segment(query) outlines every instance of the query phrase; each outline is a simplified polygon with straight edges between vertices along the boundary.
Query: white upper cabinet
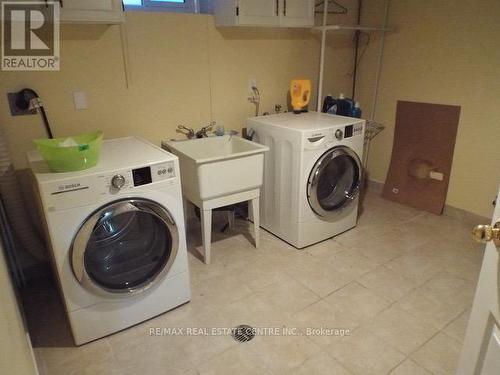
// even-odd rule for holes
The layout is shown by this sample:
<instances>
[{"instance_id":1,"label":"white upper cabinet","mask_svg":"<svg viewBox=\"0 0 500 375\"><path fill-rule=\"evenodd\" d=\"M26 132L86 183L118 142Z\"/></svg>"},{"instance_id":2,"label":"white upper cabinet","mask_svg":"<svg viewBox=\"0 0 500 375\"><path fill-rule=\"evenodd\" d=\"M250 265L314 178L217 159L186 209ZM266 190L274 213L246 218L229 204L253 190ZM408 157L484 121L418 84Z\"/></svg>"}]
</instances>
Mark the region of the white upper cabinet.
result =
<instances>
[{"instance_id":1,"label":"white upper cabinet","mask_svg":"<svg viewBox=\"0 0 500 375\"><path fill-rule=\"evenodd\" d=\"M314 4L314 0L281 0L280 17L280 25L290 27L310 27L314 26L314 12L315 8Z\"/></svg>"},{"instance_id":2,"label":"white upper cabinet","mask_svg":"<svg viewBox=\"0 0 500 375\"><path fill-rule=\"evenodd\" d=\"M314 26L314 0L214 0L214 13L216 22L216 26L258 26L281 27L310 27Z\"/></svg>"},{"instance_id":3,"label":"white upper cabinet","mask_svg":"<svg viewBox=\"0 0 500 375\"><path fill-rule=\"evenodd\" d=\"M236 11L239 25L277 25L278 6L278 2L274 0L240 0L236 1L237 5Z\"/></svg>"},{"instance_id":4,"label":"white upper cabinet","mask_svg":"<svg viewBox=\"0 0 500 375\"><path fill-rule=\"evenodd\" d=\"M61 22L68 23L100 23L111 24L124 22L122 0L59 0L60 4L60 12Z\"/></svg>"}]
</instances>

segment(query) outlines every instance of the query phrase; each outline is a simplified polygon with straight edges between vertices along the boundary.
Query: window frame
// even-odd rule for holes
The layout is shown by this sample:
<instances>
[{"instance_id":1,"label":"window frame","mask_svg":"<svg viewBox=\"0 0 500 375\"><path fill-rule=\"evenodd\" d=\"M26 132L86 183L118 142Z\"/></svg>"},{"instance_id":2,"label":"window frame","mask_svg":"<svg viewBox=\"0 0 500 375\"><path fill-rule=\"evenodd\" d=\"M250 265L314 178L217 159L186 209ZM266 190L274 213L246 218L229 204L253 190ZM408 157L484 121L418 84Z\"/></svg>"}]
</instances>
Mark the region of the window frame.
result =
<instances>
[{"instance_id":1,"label":"window frame","mask_svg":"<svg viewBox=\"0 0 500 375\"><path fill-rule=\"evenodd\" d=\"M169 12L192 13L197 13L197 0L184 0L184 3L178 3L170 2L172 3L158 1L148 0L142 0L143 5L124 5L124 11L140 11L163 12Z\"/></svg>"}]
</instances>

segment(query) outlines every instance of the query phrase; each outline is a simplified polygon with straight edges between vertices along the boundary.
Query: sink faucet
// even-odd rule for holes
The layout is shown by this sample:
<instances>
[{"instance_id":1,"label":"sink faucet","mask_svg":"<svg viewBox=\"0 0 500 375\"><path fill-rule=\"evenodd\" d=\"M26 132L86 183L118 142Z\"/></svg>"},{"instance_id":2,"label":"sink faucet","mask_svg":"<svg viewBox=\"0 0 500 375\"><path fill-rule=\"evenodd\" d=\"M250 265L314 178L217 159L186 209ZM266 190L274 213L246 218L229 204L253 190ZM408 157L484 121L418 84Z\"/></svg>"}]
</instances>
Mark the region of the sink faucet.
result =
<instances>
[{"instance_id":1,"label":"sink faucet","mask_svg":"<svg viewBox=\"0 0 500 375\"><path fill-rule=\"evenodd\" d=\"M188 139L192 139L195 138L195 131L191 128L186 127L182 125L178 125L178 126L176 131L185 135Z\"/></svg>"},{"instance_id":2,"label":"sink faucet","mask_svg":"<svg viewBox=\"0 0 500 375\"><path fill-rule=\"evenodd\" d=\"M213 126L214 126L215 122L210 122L208 125L203 127L195 133L195 137L197 138L201 138L208 137L208 131L212 130Z\"/></svg>"},{"instance_id":3,"label":"sink faucet","mask_svg":"<svg viewBox=\"0 0 500 375\"><path fill-rule=\"evenodd\" d=\"M185 135L188 139L201 138L208 137L208 132L212 129L215 124L215 122L210 122L208 125L203 127L197 131L196 131L192 128L187 127L183 125L178 125L176 131Z\"/></svg>"}]
</instances>

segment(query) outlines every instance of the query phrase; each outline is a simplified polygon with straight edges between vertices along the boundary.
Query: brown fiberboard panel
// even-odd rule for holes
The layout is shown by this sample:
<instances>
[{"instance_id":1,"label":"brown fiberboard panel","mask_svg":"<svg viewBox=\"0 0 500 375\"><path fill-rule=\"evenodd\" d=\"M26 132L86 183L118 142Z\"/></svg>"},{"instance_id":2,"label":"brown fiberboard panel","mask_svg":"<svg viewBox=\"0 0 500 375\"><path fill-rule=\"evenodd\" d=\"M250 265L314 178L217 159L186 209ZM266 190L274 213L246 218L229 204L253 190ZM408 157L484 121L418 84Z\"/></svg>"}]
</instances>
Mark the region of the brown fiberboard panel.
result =
<instances>
[{"instance_id":1,"label":"brown fiberboard panel","mask_svg":"<svg viewBox=\"0 0 500 375\"><path fill-rule=\"evenodd\" d=\"M394 201L437 214L441 214L444 207L448 186L461 107L457 106L401 101L397 101L396 123L391 161L383 192L383 197Z\"/></svg>"}]
</instances>

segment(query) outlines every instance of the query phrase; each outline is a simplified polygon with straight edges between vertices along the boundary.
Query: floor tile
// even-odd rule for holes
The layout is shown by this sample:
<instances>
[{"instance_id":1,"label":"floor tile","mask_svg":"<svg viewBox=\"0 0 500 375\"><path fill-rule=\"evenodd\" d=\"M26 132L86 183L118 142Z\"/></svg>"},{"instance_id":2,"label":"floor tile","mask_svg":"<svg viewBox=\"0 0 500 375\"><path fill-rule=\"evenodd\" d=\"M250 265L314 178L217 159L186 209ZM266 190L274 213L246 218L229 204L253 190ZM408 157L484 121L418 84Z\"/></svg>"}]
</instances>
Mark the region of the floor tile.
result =
<instances>
[{"instance_id":1,"label":"floor tile","mask_svg":"<svg viewBox=\"0 0 500 375\"><path fill-rule=\"evenodd\" d=\"M240 266L236 267L233 274L244 285L249 287L253 292L264 289L266 287L273 284L278 283L286 276L284 272L276 272L276 270L282 267L282 263L277 261L273 258L265 257L255 259Z\"/></svg>"},{"instance_id":2,"label":"floor tile","mask_svg":"<svg viewBox=\"0 0 500 375\"><path fill-rule=\"evenodd\" d=\"M323 297L344 286L354 279L355 276L342 267L340 263L333 261L333 255L326 259L309 256L302 259L298 262L290 263L286 268L286 272L295 279L319 296Z\"/></svg>"},{"instance_id":3,"label":"floor tile","mask_svg":"<svg viewBox=\"0 0 500 375\"><path fill-rule=\"evenodd\" d=\"M372 322L367 326L369 330L380 338L389 343L402 352L406 354L410 354L437 333L439 328L425 317L419 316L414 316L394 306L392 306L374 318Z\"/></svg>"},{"instance_id":4,"label":"floor tile","mask_svg":"<svg viewBox=\"0 0 500 375\"><path fill-rule=\"evenodd\" d=\"M471 311L472 310L468 309L463 312L453 321L449 325L444 328L443 332L452 338L460 342L464 341L466 331L470 316Z\"/></svg>"},{"instance_id":5,"label":"floor tile","mask_svg":"<svg viewBox=\"0 0 500 375\"><path fill-rule=\"evenodd\" d=\"M441 332L434 337L415 353L411 356L417 363L433 373L437 375L450 375L455 374L461 349L461 344Z\"/></svg>"},{"instance_id":6,"label":"floor tile","mask_svg":"<svg viewBox=\"0 0 500 375\"><path fill-rule=\"evenodd\" d=\"M420 289L430 298L438 302L447 304L459 311L460 311L472 305L475 289L475 285L466 279L446 272L444 272L429 280L429 281L422 285Z\"/></svg>"},{"instance_id":7,"label":"floor tile","mask_svg":"<svg viewBox=\"0 0 500 375\"><path fill-rule=\"evenodd\" d=\"M369 242L359 242L353 245L352 248L358 250L363 255L380 265L388 262L395 258L400 257L408 251L407 245L400 241L398 234L391 231L383 233L378 236L374 236Z\"/></svg>"},{"instance_id":8,"label":"floor tile","mask_svg":"<svg viewBox=\"0 0 500 375\"><path fill-rule=\"evenodd\" d=\"M47 374L53 375L66 374L82 374L82 368L89 367L89 374L93 373L97 374L97 369L102 368L113 368L108 364L113 364L114 359L111 347L106 339L102 339L87 344L80 347L58 347L38 349L40 356L43 357L43 361Z\"/></svg>"},{"instance_id":9,"label":"floor tile","mask_svg":"<svg viewBox=\"0 0 500 375\"><path fill-rule=\"evenodd\" d=\"M407 359L392 371L391 370L390 375L431 375L433 374L420 366L416 363L410 359Z\"/></svg>"},{"instance_id":10,"label":"floor tile","mask_svg":"<svg viewBox=\"0 0 500 375\"><path fill-rule=\"evenodd\" d=\"M338 304L331 305L323 301L319 301L293 315L292 320L292 326L297 327L313 341L321 346L325 346L338 339L337 335L352 332L360 324L361 320L353 311L349 309L350 306ZM323 333L321 329L326 329L330 331ZM336 332L338 329L338 334Z\"/></svg>"},{"instance_id":11,"label":"floor tile","mask_svg":"<svg viewBox=\"0 0 500 375\"><path fill-rule=\"evenodd\" d=\"M287 374L293 369L298 367L304 363L310 358L321 351L320 347L315 344L305 336L290 336L257 336L252 340L245 344L253 352L258 355L261 360L265 363L266 367L270 369L273 374Z\"/></svg>"},{"instance_id":12,"label":"floor tile","mask_svg":"<svg viewBox=\"0 0 500 375\"><path fill-rule=\"evenodd\" d=\"M272 305L268 302L270 297L265 294L253 294L231 304L219 306L214 314L216 321L214 325L218 327L234 327L238 325L244 324L256 327L275 327L283 325L290 325L292 312L286 309L273 307L276 306L282 306L281 303Z\"/></svg>"},{"instance_id":13,"label":"floor tile","mask_svg":"<svg viewBox=\"0 0 500 375\"><path fill-rule=\"evenodd\" d=\"M365 375L378 375L387 373L405 359L405 355L394 348L368 331L362 328L353 332L351 336L346 336L335 341L326 349L328 353L336 359L345 367L354 374Z\"/></svg>"},{"instance_id":14,"label":"floor tile","mask_svg":"<svg viewBox=\"0 0 500 375\"><path fill-rule=\"evenodd\" d=\"M350 311L362 321L366 321L372 318L390 305L389 301L379 296L370 290L356 282L352 282L341 289L327 296L324 300L332 306L340 306L345 311Z\"/></svg>"},{"instance_id":15,"label":"floor tile","mask_svg":"<svg viewBox=\"0 0 500 375\"><path fill-rule=\"evenodd\" d=\"M262 360L245 346L245 344L241 344L230 349L216 356L197 368L199 375L222 375L226 374L231 375L237 374L246 375L260 374L265 375L273 375L266 367Z\"/></svg>"},{"instance_id":16,"label":"floor tile","mask_svg":"<svg viewBox=\"0 0 500 375\"><path fill-rule=\"evenodd\" d=\"M418 283L411 279L405 277L383 266L380 266L371 272L357 279L360 284L371 290L383 298L394 302L400 299L418 286Z\"/></svg>"},{"instance_id":17,"label":"floor tile","mask_svg":"<svg viewBox=\"0 0 500 375\"><path fill-rule=\"evenodd\" d=\"M301 365L297 368L291 370L290 375L333 375L351 375L351 373L347 370L337 361L327 354L322 352L308 359Z\"/></svg>"},{"instance_id":18,"label":"floor tile","mask_svg":"<svg viewBox=\"0 0 500 375\"><path fill-rule=\"evenodd\" d=\"M136 331L136 332L127 331L127 334L121 335L114 335L110 341L116 365L122 375L130 375L140 373L146 375L152 375L156 373L164 371L163 369L168 368L170 372L176 374L188 369L190 365L183 351L180 347L180 340L172 337L151 337L145 332ZM176 345L173 345L174 341Z\"/></svg>"},{"instance_id":19,"label":"floor tile","mask_svg":"<svg viewBox=\"0 0 500 375\"><path fill-rule=\"evenodd\" d=\"M228 303L242 298L245 296L252 294L252 290L246 285L240 282L238 278L232 274L227 275L216 276L205 280L191 286L192 291L191 304L198 306L211 306L223 303ZM238 288L234 288L237 284Z\"/></svg>"},{"instance_id":20,"label":"floor tile","mask_svg":"<svg viewBox=\"0 0 500 375\"><path fill-rule=\"evenodd\" d=\"M457 317L461 312L461 310L452 305L445 303L429 297L427 293L425 293L423 289L419 288L411 292L400 300L396 302L394 306L418 318L422 318L426 321L431 323L440 329L444 327Z\"/></svg>"},{"instance_id":21,"label":"floor tile","mask_svg":"<svg viewBox=\"0 0 500 375\"><path fill-rule=\"evenodd\" d=\"M318 257L328 257L334 254L347 250L348 248L342 245L338 242L332 239L330 239L308 247L303 250L313 256Z\"/></svg>"},{"instance_id":22,"label":"floor tile","mask_svg":"<svg viewBox=\"0 0 500 375\"><path fill-rule=\"evenodd\" d=\"M443 270L442 265L436 261L436 259L428 255L419 253L419 247L409 254L405 254L390 261L385 266L393 271L402 275L407 278L414 280L416 283L421 284L425 282Z\"/></svg>"},{"instance_id":23,"label":"floor tile","mask_svg":"<svg viewBox=\"0 0 500 375\"><path fill-rule=\"evenodd\" d=\"M277 282L264 287L255 293L259 298L265 302L272 308L278 311L286 311L290 313L298 312L307 306L319 300L319 297L312 291L290 277L285 275Z\"/></svg>"}]
</instances>

